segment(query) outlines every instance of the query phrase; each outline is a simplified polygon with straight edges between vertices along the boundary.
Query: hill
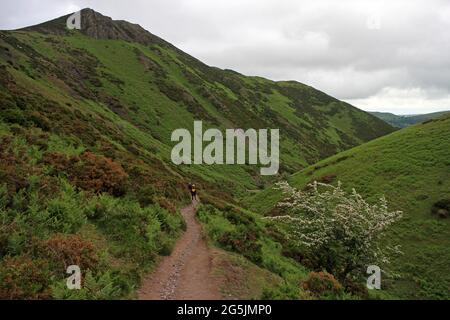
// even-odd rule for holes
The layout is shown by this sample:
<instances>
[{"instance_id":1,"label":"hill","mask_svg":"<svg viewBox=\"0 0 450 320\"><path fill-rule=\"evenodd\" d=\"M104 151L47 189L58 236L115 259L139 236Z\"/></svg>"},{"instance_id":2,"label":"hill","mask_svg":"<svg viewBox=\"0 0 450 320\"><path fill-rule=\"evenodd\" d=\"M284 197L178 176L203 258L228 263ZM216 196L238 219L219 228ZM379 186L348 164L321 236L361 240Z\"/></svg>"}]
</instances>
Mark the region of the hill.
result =
<instances>
[{"instance_id":1,"label":"hill","mask_svg":"<svg viewBox=\"0 0 450 320\"><path fill-rule=\"evenodd\" d=\"M281 128L281 172L294 172L325 157L392 131L390 126L368 114L308 86L295 82L276 82L256 77L247 77L233 71L214 68L206 65L136 25L123 21L115 21L92 10L86 8L82 13L82 31L69 31L65 29L66 16L33 27L1 33L2 100L10 102L3 112L21 115L30 125L43 126L45 121L52 123L51 129L61 135L76 134L92 148L93 143L119 143L136 156L140 152L157 161L170 163L171 133L176 127L192 129L194 119L203 120L205 126L222 128ZM239 166L215 167L183 167L172 169L184 176L195 175L196 179L220 183L229 192L235 189L234 180L249 188L262 184L256 168ZM79 122L80 132L73 132L73 122L69 115ZM16 99L20 95L22 100L23 110L18 107ZM31 113L43 121L27 119ZM43 104L48 104L52 107L44 108Z\"/></svg>"},{"instance_id":2,"label":"hill","mask_svg":"<svg viewBox=\"0 0 450 320\"><path fill-rule=\"evenodd\" d=\"M295 172L323 158L393 131L391 126L371 115L309 86L293 81L276 82L263 78L245 76L236 72L208 66L137 25L124 21L115 21L90 9L83 9L81 30L66 30L67 16L19 30L0 32L0 298L107 298L132 297L144 273L152 269L161 255L167 255L185 226L177 206L187 201L186 186L189 181L196 181L202 202L224 207L228 203L232 204L249 189L261 188L280 176L261 178L257 166L174 166L170 160L172 130L179 128L192 129L194 120L202 120L205 127L228 128L280 128L281 175ZM299 267L280 258L278 243L267 240L263 263L287 275ZM88 273L84 289L76 293L65 289L65 266L78 263Z\"/></svg>"},{"instance_id":3,"label":"hill","mask_svg":"<svg viewBox=\"0 0 450 320\"><path fill-rule=\"evenodd\" d=\"M302 188L308 183L315 180L333 183L341 181L346 188L354 188L369 199L374 200L385 194L391 208L404 211L404 217L392 230L389 237L399 243L404 254L395 257L391 268L399 274L398 278L384 280L383 284L386 292L394 297L407 298L435 298L448 299L450 280L448 273L450 226L450 220L432 214L433 205L439 201L448 199L450 194L450 115L406 128L343 152L321 161L291 176L288 180L295 187ZM246 199L245 204L255 211L264 214L275 213L274 206L281 198L280 191L272 189L267 189Z\"/></svg>"},{"instance_id":4,"label":"hill","mask_svg":"<svg viewBox=\"0 0 450 320\"><path fill-rule=\"evenodd\" d=\"M437 112L425 114L411 115L396 115L391 113L379 112L368 112L371 114L386 122L395 127L402 128L418 123L420 123L432 119L438 118L443 115L450 112L450 111L440 111L442 112Z\"/></svg>"}]
</instances>

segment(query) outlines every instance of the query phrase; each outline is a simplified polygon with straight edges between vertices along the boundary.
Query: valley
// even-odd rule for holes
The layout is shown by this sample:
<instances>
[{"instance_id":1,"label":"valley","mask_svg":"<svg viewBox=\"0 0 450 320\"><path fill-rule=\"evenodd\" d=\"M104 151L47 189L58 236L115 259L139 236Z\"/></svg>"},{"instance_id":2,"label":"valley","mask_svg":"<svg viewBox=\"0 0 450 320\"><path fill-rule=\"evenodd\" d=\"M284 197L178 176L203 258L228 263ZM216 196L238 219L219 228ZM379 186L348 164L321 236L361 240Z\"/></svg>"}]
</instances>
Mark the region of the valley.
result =
<instances>
[{"instance_id":1,"label":"valley","mask_svg":"<svg viewBox=\"0 0 450 320\"><path fill-rule=\"evenodd\" d=\"M401 245L403 255L395 256L381 290L367 292L361 279L341 284L326 274L323 278L340 289L333 299L448 299L449 219L431 213L437 202L443 203L441 216L450 194L450 118L445 115L400 130L370 114L303 83L292 81L275 81L209 66L135 24L107 17L91 9L82 9L82 30L66 30L66 21L69 15L18 30L0 31L0 299L161 299L184 298L279 299L322 299L330 296L315 295L303 285L323 271L312 267L281 228L263 217L280 215L276 205L283 198L273 183L286 180L299 189L314 181L336 185L340 180L348 190L355 188L370 202L384 195L392 209L404 211L404 217L386 235ZM195 132L199 120L202 124L201 131L216 130L220 133L232 128L253 128L255 133L270 129L279 130L279 160L273 152L257 165L245 158L239 165L221 165L219 161L198 162L206 150L199 150L190 165L184 155L174 163L171 153L176 143L171 134L178 129ZM66 267L73 264L80 265L85 283L80 291L65 288ZM196 183L201 202L197 208L191 207L187 184ZM268 175L261 174L266 165L277 168ZM209 277L213 285L205 289L201 280ZM217 157L220 149L215 144L209 155ZM194 264L183 254L191 254L199 259ZM196 290L190 279L198 279Z\"/></svg>"}]
</instances>

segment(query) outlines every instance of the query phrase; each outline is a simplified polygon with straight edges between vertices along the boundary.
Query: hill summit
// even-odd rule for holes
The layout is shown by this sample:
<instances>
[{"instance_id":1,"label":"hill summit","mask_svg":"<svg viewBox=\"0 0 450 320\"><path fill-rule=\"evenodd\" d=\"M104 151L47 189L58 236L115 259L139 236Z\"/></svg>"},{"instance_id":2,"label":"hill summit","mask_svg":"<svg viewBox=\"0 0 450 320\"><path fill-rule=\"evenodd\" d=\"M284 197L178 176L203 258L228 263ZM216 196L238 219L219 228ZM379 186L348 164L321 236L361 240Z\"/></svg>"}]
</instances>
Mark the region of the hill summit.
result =
<instances>
[{"instance_id":1,"label":"hill summit","mask_svg":"<svg viewBox=\"0 0 450 320\"><path fill-rule=\"evenodd\" d=\"M161 44L166 42L143 28L140 25L131 23L123 20L114 20L110 17L105 16L89 8L80 9L81 19L81 32L86 35L98 39L106 39L117 40L132 41L144 44L158 43ZM50 21L33 26L24 28L21 30L32 31L37 31L43 33L50 33L58 35L67 35L68 31L66 27L66 21L72 15L69 14Z\"/></svg>"}]
</instances>

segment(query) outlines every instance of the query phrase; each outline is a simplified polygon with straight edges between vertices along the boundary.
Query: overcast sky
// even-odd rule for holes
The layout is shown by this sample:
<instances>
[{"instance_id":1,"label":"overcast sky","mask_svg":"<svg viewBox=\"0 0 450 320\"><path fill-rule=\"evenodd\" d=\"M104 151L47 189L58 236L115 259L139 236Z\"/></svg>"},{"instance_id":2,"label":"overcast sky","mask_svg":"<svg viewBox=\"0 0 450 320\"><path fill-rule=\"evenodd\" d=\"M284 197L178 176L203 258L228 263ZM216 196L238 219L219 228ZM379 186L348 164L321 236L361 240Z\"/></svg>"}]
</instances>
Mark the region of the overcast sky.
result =
<instances>
[{"instance_id":1,"label":"overcast sky","mask_svg":"<svg viewBox=\"0 0 450 320\"><path fill-rule=\"evenodd\" d=\"M400 114L423 113L450 109L450 0L401 0L379 1L353 0L325 0L313 1L291 0L135 0L124 1L104 0L24 0L4 1L0 2L0 29L13 29L42 22L87 7L116 19L122 19L136 23L210 65L236 70L244 74L262 76L275 80L295 80L305 83L365 110L387 111Z\"/></svg>"}]
</instances>

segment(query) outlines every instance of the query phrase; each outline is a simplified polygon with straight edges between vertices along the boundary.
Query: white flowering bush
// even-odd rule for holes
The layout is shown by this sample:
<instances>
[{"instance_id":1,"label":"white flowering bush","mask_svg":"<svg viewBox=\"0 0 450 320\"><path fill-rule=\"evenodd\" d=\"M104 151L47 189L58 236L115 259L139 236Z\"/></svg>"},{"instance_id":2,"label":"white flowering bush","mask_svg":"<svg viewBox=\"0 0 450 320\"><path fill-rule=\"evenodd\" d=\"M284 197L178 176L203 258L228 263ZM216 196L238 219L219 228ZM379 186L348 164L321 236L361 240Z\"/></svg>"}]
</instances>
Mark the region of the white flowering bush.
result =
<instances>
[{"instance_id":1,"label":"white flowering bush","mask_svg":"<svg viewBox=\"0 0 450 320\"><path fill-rule=\"evenodd\" d=\"M401 217L402 211L389 211L386 200L383 196L376 204L369 204L353 189L352 193L348 193L343 190L340 181L337 186L315 182L309 185L305 191L299 190L290 186L287 182L282 182L277 184L286 198L277 205L285 209L287 214L268 218L287 227L289 239L305 253L310 261L314 261L315 267L325 269L336 276L341 280L345 280L353 272L359 271L371 264L382 265L389 262L388 257L393 250L398 252L398 247L385 246L381 249L380 241L386 229ZM365 275L362 271L359 275Z\"/></svg>"}]
</instances>

